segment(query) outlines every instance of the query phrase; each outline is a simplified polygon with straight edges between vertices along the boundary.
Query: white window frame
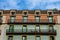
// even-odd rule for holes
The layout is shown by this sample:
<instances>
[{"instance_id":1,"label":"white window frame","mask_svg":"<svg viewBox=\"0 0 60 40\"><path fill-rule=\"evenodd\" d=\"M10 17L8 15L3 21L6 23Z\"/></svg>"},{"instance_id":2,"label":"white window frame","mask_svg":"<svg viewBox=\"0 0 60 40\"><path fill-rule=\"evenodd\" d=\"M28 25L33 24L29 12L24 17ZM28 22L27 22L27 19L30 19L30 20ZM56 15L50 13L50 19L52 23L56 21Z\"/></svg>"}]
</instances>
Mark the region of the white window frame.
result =
<instances>
[{"instance_id":1,"label":"white window frame","mask_svg":"<svg viewBox=\"0 0 60 40\"><path fill-rule=\"evenodd\" d=\"M41 13L40 10L35 10L35 16L39 16L40 16ZM37 15L36 12L39 12L39 14Z\"/></svg>"},{"instance_id":2,"label":"white window frame","mask_svg":"<svg viewBox=\"0 0 60 40\"><path fill-rule=\"evenodd\" d=\"M48 10L47 13L49 16L49 12L52 12L51 16L52 14L53 16L53 11L52 10Z\"/></svg>"},{"instance_id":3,"label":"white window frame","mask_svg":"<svg viewBox=\"0 0 60 40\"><path fill-rule=\"evenodd\" d=\"M16 11L15 10L11 10L10 13L11 16L13 16L17 15L16 14ZM15 14L13 15L12 12L15 12Z\"/></svg>"},{"instance_id":4,"label":"white window frame","mask_svg":"<svg viewBox=\"0 0 60 40\"><path fill-rule=\"evenodd\" d=\"M28 15L28 11L24 10L23 12L22 10L22 15L24 16L29 16ZM25 15L24 12L27 12L27 14Z\"/></svg>"}]
</instances>

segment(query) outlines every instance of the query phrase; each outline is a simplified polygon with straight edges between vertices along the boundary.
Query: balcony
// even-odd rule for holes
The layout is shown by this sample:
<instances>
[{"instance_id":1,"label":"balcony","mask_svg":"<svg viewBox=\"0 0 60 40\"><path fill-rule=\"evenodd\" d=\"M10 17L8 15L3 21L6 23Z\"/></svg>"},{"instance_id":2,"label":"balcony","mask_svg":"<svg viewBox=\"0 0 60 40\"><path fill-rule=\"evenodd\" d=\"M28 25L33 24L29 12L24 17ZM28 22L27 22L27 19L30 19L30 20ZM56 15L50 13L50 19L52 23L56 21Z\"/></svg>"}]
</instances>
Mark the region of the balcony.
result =
<instances>
[{"instance_id":1,"label":"balcony","mask_svg":"<svg viewBox=\"0 0 60 40\"><path fill-rule=\"evenodd\" d=\"M9 29L6 30L6 35L24 35L22 34L27 35L56 35L56 30L50 31L52 30L47 30L46 32L46 29L43 29L43 31L39 30L38 32L36 29L36 31L33 29L27 29L30 31L25 30L27 31L23 31L22 29L14 29L14 31L9 31Z\"/></svg>"},{"instance_id":2,"label":"balcony","mask_svg":"<svg viewBox=\"0 0 60 40\"><path fill-rule=\"evenodd\" d=\"M9 18L7 23L10 24L55 24L55 20L54 19L51 21L50 21L47 19L41 19L39 20L37 19L38 20L32 19L25 20L21 19L15 19L15 20L11 22L11 20Z\"/></svg>"}]
</instances>

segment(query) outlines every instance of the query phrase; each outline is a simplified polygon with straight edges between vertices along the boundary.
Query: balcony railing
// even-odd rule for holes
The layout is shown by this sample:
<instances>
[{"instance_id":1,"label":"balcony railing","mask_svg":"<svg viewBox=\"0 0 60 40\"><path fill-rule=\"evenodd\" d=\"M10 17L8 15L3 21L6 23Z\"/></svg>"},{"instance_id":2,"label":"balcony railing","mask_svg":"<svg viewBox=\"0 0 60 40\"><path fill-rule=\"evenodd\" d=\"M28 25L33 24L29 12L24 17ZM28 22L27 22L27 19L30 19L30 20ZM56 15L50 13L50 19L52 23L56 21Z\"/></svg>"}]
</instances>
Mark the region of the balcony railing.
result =
<instances>
[{"instance_id":1,"label":"balcony railing","mask_svg":"<svg viewBox=\"0 0 60 40\"><path fill-rule=\"evenodd\" d=\"M38 20L32 19L25 19L27 20L20 19L16 19L12 21L10 20L12 19L8 19L8 23L16 23L14 24L18 23L22 23L20 24L25 23L25 24L27 23L31 24L29 23L34 24L32 23L38 24L36 23L43 24L51 24L49 23L54 24L55 24L55 20L54 19L51 21L50 21L47 19L38 19L40 20L36 19Z\"/></svg>"},{"instance_id":2,"label":"balcony railing","mask_svg":"<svg viewBox=\"0 0 60 40\"><path fill-rule=\"evenodd\" d=\"M56 35L56 30L47 30L47 29L42 29L42 30L39 30L37 29L37 30L34 30L34 29L28 29L28 30L24 31L22 29L14 29L14 30L9 30L9 29L6 30L6 33L7 35L22 35L22 34L26 34L26 35ZM24 29L25 30L25 29ZM38 30L38 31L37 30Z\"/></svg>"}]
</instances>

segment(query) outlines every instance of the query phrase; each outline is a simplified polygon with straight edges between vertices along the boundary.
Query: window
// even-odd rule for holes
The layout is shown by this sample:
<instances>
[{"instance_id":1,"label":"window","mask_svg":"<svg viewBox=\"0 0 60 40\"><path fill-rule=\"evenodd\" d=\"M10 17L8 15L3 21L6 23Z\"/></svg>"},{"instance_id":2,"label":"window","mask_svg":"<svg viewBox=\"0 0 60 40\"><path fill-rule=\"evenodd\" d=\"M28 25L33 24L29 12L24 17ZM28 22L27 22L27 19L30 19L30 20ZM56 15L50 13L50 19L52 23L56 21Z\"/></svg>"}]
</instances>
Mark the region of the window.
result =
<instances>
[{"instance_id":1,"label":"window","mask_svg":"<svg viewBox=\"0 0 60 40\"><path fill-rule=\"evenodd\" d=\"M39 15L40 12L36 12L36 15Z\"/></svg>"},{"instance_id":2,"label":"window","mask_svg":"<svg viewBox=\"0 0 60 40\"><path fill-rule=\"evenodd\" d=\"M52 36L50 36L50 40L54 40L54 37Z\"/></svg>"},{"instance_id":3,"label":"window","mask_svg":"<svg viewBox=\"0 0 60 40\"><path fill-rule=\"evenodd\" d=\"M28 12L29 11L23 11L23 16L27 16Z\"/></svg>"},{"instance_id":4,"label":"window","mask_svg":"<svg viewBox=\"0 0 60 40\"><path fill-rule=\"evenodd\" d=\"M23 35L22 40L26 40L26 36L24 36Z\"/></svg>"},{"instance_id":5,"label":"window","mask_svg":"<svg viewBox=\"0 0 60 40\"><path fill-rule=\"evenodd\" d=\"M14 25L10 25L9 30L11 32L15 31L14 30Z\"/></svg>"},{"instance_id":6,"label":"window","mask_svg":"<svg viewBox=\"0 0 60 40\"><path fill-rule=\"evenodd\" d=\"M14 37L10 36L9 35L8 40L13 40L13 38Z\"/></svg>"},{"instance_id":7,"label":"window","mask_svg":"<svg viewBox=\"0 0 60 40\"><path fill-rule=\"evenodd\" d=\"M48 17L49 22L53 22L53 17L51 16Z\"/></svg>"},{"instance_id":8,"label":"window","mask_svg":"<svg viewBox=\"0 0 60 40\"><path fill-rule=\"evenodd\" d=\"M15 16L11 16L10 18L10 22L14 22L15 18Z\"/></svg>"},{"instance_id":9,"label":"window","mask_svg":"<svg viewBox=\"0 0 60 40\"><path fill-rule=\"evenodd\" d=\"M54 26L50 25L50 32L53 32L53 27Z\"/></svg>"},{"instance_id":10,"label":"window","mask_svg":"<svg viewBox=\"0 0 60 40\"><path fill-rule=\"evenodd\" d=\"M23 16L23 22L27 22L28 17L27 16Z\"/></svg>"},{"instance_id":11,"label":"window","mask_svg":"<svg viewBox=\"0 0 60 40\"><path fill-rule=\"evenodd\" d=\"M14 14L15 16L15 12L11 12L13 16Z\"/></svg>"},{"instance_id":12,"label":"window","mask_svg":"<svg viewBox=\"0 0 60 40\"><path fill-rule=\"evenodd\" d=\"M38 16L35 17L36 21L36 22L40 22L40 17Z\"/></svg>"},{"instance_id":13,"label":"window","mask_svg":"<svg viewBox=\"0 0 60 40\"><path fill-rule=\"evenodd\" d=\"M51 13L53 12L48 12L49 15L53 14Z\"/></svg>"},{"instance_id":14,"label":"window","mask_svg":"<svg viewBox=\"0 0 60 40\"><path fill-rule=\"evenodd\" d=\"M40 40L40 36L36 36L36 40Z\"/></svg>"},{"instance_id":15,"label":"window","mask_svg":"<svg viewBox=\"0 0 60 40\"><path fill-rule=\"evenodd\" d=\"M23 25L23 32L26 32L26 29L27 25Z\"/></svg>"},{"instance_id":16,"label":"window","mask_svg":"<svg viewBox=\"0 0 60 40\"><path fill-rule=\"evenodd\" d=\"M27 12L24 12L24 15L27 15Z\"/></svg>"},{"instance_id":17,"label":"window","mask_svg":"<svg viewBox=\"0 0 60 40\"><path fill-rule=\"evenodd\" d=\"M15 16L16 14L16 12L15 11L11 11L11 16Z\"/></svg>"},{"instance_id":18,"label":"window","mask_svg":"<svg viewBox=\"0 0 60 40\"><path fill-rule=\"evenodd\" d=\"M40 31L39 27L40 29L39 25L36 25L36 32L39 32Z\"/></svg>"}]
</instances>

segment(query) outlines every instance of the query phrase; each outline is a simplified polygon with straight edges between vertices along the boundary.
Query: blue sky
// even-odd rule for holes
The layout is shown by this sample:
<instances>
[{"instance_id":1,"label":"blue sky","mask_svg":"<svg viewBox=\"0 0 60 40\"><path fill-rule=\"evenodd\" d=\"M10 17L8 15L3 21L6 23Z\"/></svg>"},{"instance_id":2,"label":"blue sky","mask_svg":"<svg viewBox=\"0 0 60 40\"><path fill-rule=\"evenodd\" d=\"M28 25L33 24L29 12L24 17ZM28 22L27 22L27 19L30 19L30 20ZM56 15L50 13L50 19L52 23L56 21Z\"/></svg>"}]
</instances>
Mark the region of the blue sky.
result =
<instances>
[{"instance_id":1,"label":"blue sky","mask_svg":"<svg viewBox=\"0 0 60 40\"><path fill-rule=\"evenodd\" d=\"M26 10L31 10L42 9L40 10L52 9L56 8L60 10L60 0L0 0L0 9L4 9L7 10L12 9L23 10L28 9Z\"/></svg>"}]
</instances>

